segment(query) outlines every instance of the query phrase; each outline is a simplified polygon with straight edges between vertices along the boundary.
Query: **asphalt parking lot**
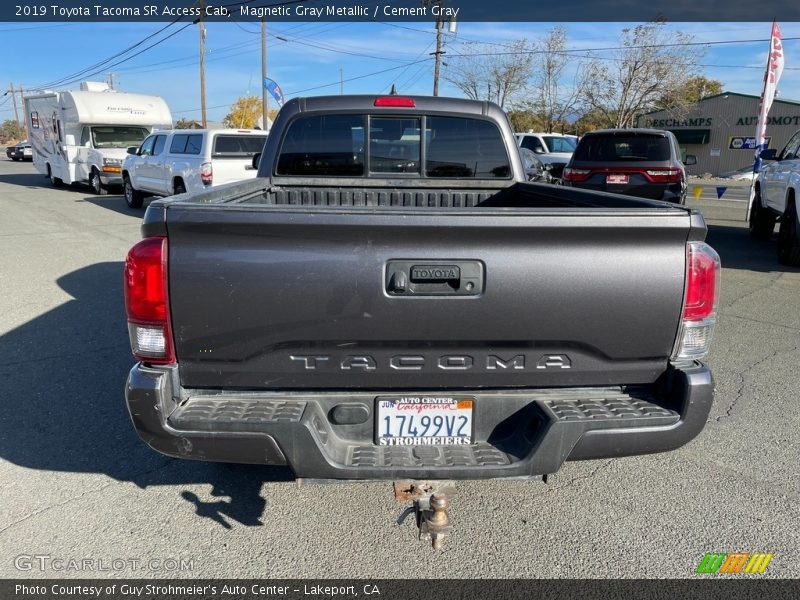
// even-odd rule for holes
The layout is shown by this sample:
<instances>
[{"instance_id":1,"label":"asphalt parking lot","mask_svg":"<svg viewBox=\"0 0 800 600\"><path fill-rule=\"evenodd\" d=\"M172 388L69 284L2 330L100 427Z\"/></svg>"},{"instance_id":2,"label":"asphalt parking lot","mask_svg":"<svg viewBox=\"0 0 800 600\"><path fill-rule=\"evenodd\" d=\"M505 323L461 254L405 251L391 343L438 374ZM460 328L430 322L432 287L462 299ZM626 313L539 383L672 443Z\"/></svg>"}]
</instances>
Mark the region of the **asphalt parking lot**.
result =
<instances>
[{"instance_id":1,"label":"asphalt parking lot","mask_svg":"<svg viewBox=\"0 0 800 600\"><path fill-rule=\"evenodd\" d=\"M677 452L644 457L568 464L549 481L462 482L451 506L455 529L440 555L418 540L412 518L396 524L406 505L395 503L389 482L298 486L284 469L188 462L165 458L148 449L135 435L124 406L123 385L131 364L122 299L122 262L128 248L138 239L142 211L128 209L121 196L94 197L88 188L55 189L29 164L0 159L0 290L0 390L0 577L376 577L691 577L705 552L761 551L775 553L766 577L800 577L800 446L797 433L800 422L800 271L778 265L774 243L749 240L744 221L744 204L707 193L696 203L711 224L708 239L721 255L724 268L721 312L711 361L718 391L709 424L699 438ZM53 560L92 559L97 570L53 569ZM23 557L49 555L49 568ZM172 568L178 559L192 561L182 572Z\"/></svg>"}]
</instances>

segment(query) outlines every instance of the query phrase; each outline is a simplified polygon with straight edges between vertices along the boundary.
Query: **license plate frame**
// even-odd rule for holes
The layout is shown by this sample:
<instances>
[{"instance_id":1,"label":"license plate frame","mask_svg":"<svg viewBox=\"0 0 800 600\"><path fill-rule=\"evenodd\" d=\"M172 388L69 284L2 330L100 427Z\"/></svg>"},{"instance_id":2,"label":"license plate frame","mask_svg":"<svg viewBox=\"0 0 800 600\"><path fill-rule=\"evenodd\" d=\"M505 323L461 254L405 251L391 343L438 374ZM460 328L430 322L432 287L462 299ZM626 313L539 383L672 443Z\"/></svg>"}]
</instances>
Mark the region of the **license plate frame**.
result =
<instances>
[{"instance_id":1,"label":"license plate frame","mask_svg":"<svg viewBox=\"0 0 800 600\"><path fill-rule=\"evenodd\" d=\"M606 183L612 185L622 185L630 183L630 176L627 174L606 174Z\"/></svg>"},{"instance_id":2,"label":"license plate frame","mask_svg":"<svg viewBox=\"0 0 800 600\"><path fill-rule=\"evenodd\" d=\"M474 444L475 410L476 403L474 396L448 395L397 395L375 397L374 426L374 444L381 446L458 446ZM421 435L427 433L436 433L436 435ZM405 433L409 435L395 435ZM461 417L467 418L465 422Z\"/></svg>"}]
</instances>

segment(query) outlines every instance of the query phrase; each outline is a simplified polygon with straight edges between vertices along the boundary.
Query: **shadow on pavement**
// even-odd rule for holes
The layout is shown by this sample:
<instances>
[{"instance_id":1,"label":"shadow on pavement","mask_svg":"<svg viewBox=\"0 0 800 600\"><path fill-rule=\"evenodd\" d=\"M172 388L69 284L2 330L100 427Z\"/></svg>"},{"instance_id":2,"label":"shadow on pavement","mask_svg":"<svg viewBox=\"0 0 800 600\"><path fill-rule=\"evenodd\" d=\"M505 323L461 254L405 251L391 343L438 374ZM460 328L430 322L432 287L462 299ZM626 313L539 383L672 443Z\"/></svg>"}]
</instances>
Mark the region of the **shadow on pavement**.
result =
<instances>
[{"instance_id":1,"label":"shadow on pavement","mask_svg":"<svg viewBox=\"0 0 800 600\"><path fill-rule=\"evenodd\" d=\"M263 481L288 481L294 477L288 468L226 465L171 459L156 453L140 441L133 428L125 406L123 393L126 376L133 363L127 339L127 328L122 298L122 262L106 262L85 267L59 278L57 284L74 298L0 337L0 382L3 392L3 409L0 413L0 458L26 468L47 471L103 474L120 481L129 481L144 489L156 485L211 484L213 496L229 496L231 501L203 502L188 490L181 495L194 505L197 513L226 526L225 517L246 525L259 525L266 503L260 494Z\"/></svg>"},{"instance_id":2,"label":"shadow on pavement","mask_svg":"<svg viewBox=\"0 0 800 600\"><path fill-rule=\"evenodd\" d=\"M771 240L759 240L751 238L745 226L730 226L709 224L706 241L719 253L723 268L737 269L762 272L800 272L800 269L783 265L778 262L775 234Z\"/></svg>"},{"instance_id":3,"label":"shadow on pavement","mask_svg":"<svg viewBox=\"0 0 800 600\"><path fill-rule=\"evenodd\" d=\"M0 174L0 183L4 183L12 185L37 188L52 188L50 181L43 175L35 171L28 173L4 173ZM67 190L71 188L66 187L62 189Z\"/></svg>"},{"instance_id":4,"label":"shadow on pavement","mask_svg":"<svg viewBox=\"0 0 800 600\"><path fill-rule=\"evenodd\" d=\"M95 196L93 195L73 200L76 202L84 202L128 216L140 219L142 219L145 211L150 201L157 198L146 198L142 208L129 208L122 195L113 195L109 194L104 196Z\"/></svg>"}]
</instances>

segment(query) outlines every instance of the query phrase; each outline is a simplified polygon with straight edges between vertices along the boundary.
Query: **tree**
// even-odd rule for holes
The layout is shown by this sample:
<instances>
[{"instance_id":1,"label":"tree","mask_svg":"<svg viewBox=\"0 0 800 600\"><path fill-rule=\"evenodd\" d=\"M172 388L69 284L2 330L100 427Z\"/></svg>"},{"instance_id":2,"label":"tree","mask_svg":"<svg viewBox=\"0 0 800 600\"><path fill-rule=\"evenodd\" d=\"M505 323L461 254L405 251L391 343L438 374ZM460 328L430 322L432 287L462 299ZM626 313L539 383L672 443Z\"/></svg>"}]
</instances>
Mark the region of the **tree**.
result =
<instances>
[{"instance_id":1,"label":"tree","mask_svg":"<svg viewBox=\"0 0 800 600\"><path fill-rule=\"evenodd\" d=\"M723 83L718 80L713 80L701 75L697 75L688 79L677 91L681 103L690 104L694 104L706 97L721 94L723 90ZM666 100L665 105L670 104Z\"/></svg>"},{"instance_id":2,"label":"tree","mask_svg":"<svg viewBox=\"0 0 800 600\"><path fill-rule=\"evenodd\" d=\"M535 47L532 84L521 106L536 114L541 124L540 129L549 133L557 129L562 129L567 120L574 112L582 96L583 90L586 86L586 69L582 61L577 61L568 53L566 30L563 26L557 26L537 41ZM575 67L571 83L567 83L570 67Z\"/></svg>"},{"instance_id":3,"label":"tree","mask_svg":"<svg viewBox=\"0 0 800 600\"><path fill-rule=\"evenodd\" d=\"M515 132L540 131L542 127L541 121L535 113L530 110L523 108L516 108L506 112Z\"/></svg>"},{"instance_id":4,"label":"tree","mask_svg":"<svg viewBox=\"0 0 800 600\"><path fill-rule=\"evenodd\" d=\"M663 20L623 29L620 36L620 49L606 61L594 58L586 69L587 83L584 95L588 109L599 115L606 124L613 127L632 127L639 114L659 108L676 111L685 110L687 100L678 93L698 72L698 63L704 52L701 46L687 45L695 41L691 35L669 30Z\"/></svg>"},{"instance_id":5,"label":"tree","mask_svg":"<svg viewBox=\"0 0 800 600\"><path fill-rule=\"evenodd\" d=\"M260 116L262 116L262 98L255 96L241 96L232 104L229 114L224 118L224 123L227 127L251 129L255 127Z\"/></svg>"},{"instance_id":6,"label":"tree","mask_svg":"<svg viewBox=\"0 0 800 600\"><path fill-rule=\"evenodd\" d=\"M443 77L458 88L469 98L476 100L486 100L494 102L503 107L523 92L531 76L533 57L532 49L526 40L520 39L508 45L508 49L498 53L498 49L478 42L467 42L463 43L464 51L448 59L448 63Z\"/></svg>"},{"instance_id":7,"label":"tree","mask_svg":"<svg viewBox=\"0 0 800 600\"><path fill-rule=\"evenodd\" d=\"M175 124L175 129L189 129L194 127L194 121L186 118L180 118Z\"/></svg>"},{"instance_id":8,"label":"tree","mask_svg":"<svg viewBox=\"0 0 800 600\"><path fill-rule=\"evenodd\" d=\"M10 119L4 121L0 127L0 136L2 139L3 143L11 141L19 141L23 139L25 134L24 128L15 120Z\"/></svg>"}]
</instances>

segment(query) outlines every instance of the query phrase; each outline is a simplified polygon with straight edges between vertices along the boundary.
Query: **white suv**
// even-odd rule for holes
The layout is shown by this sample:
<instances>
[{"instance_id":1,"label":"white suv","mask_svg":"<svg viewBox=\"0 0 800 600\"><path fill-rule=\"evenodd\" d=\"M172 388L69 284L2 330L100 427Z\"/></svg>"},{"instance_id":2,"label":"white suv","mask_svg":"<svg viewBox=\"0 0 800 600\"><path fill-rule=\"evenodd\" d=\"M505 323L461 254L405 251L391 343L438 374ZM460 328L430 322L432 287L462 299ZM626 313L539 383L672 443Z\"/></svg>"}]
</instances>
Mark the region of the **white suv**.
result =
<instances>
[{"instance_id":1,"label":"white suv","mask_svg":"<svg viewBox=\"0 0 800 600\"><path fill-rule=\"evenodd\" d=\"M559 178L564 167L570 160L578 142L577 136L554 133L516 133L515 137L519 148L526 148L532 151L542 163L552 165L551 173L554 177Z\"/></svg>"},{"instance_id":2,"label":"white suv","mask_svg":"<svg viewBox=\"0 0 800 600\"><path fill-rule=\"evenodd\" d=\"M773 149L764 150L761 154L762 159L772 161L761 168L755 183L755 195L749 218L749 228L751 236L762 239L769 239L773 233L776 221L780 222L778 241L778 258L781 263L793 266L800 266L800 223L798 215L797 197L800 190L800 132L798 130L779 154Z\"/></svg>"},{"instance_id":3,"label":"white suv","mask_svg":"<svg viewBox=\"0 0 800 600\"><path fill-rule=\"evenodd\" d=\"M139 147L130 147L122 167L123 186L126 203L133 208L141 207L145 196L152 195L162 196L201 191L209 187L255 177L257 172L252 166L253 155L261 152L267 137L266 132L259 130L218 129L204 130L182 129L169 131L158 131L147 137Z\"/></svg>"}]
</instances>

